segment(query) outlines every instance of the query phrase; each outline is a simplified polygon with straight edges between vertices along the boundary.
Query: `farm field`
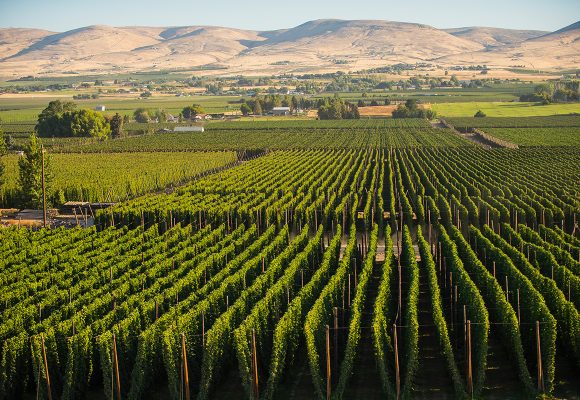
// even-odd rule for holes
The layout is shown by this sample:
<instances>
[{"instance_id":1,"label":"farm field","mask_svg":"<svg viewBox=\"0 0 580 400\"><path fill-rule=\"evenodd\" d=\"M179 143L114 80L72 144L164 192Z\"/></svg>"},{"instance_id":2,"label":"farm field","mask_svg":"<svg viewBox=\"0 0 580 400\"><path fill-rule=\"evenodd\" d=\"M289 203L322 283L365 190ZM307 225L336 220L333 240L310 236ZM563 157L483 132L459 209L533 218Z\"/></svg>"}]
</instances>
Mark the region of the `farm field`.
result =
<instances>
[{"instance_id":1,"label":"farm field","mask_svg":"<svg viewBox=\"0 0 580 400\"><path fill-rule=\"evenodd\" d=\"M460 118L447 118L446 120L454 126L458 128L485 128L489 127L502 128L540 128L563 127L580 127L580 115L560 115L562 116L538 117L534 116L530 117L511 117Z\"/></svg>"},{"instance_id":2,"label":"farm field","mask_svg":"<svg viewBox=\"0 0 580 400\"><path fill-rule=\"evenodd\" d=\"M67 201L116 202L154 191L162 190L168 186L181 184L201 173L228 165L238 160L235 152L182 152L162 153L141 152L135 153L87 154L50 154L50 163L53 173L50 184L54 193L53 203ZM0 197L0 206L7 208L17 205L18 187L18 155L5 156L6 174L6 183Z\"/></svg>"},{"instance_id":3,"label":"farm field","mask_svg":"<svg viewBox=\"0 0 580 400\"><path fill-rule=\"evenodd\" d=\"M427 121L416 119L398 120L386 119L325 121L292 119L281 121L249 121L213 122L205 126L205 132L174 133L170 132L146 134L111 140L101 141L88 138L44 138L43 143L53 152L73 152L77 153L116 152L194 151L207 150L217 151L224 150L316 148L356 148L390 146L394 147L419 146L471 146L470 142L462 139L448 130L432 128ZM176 124L130 124L136 129L152 129L147 126L156 125L158 129L165 127L172 129ZM18 133L13 136L14 144L22 146L28 141L26 134Z\"/></svg>"},{"instance_id":4,"label":"farm field","mask_svg":"<svg viewBox=\"0 0 580 400\"><path fill-rule=\"evenodd\" d=\"M298 143L291 149L271 150L243 164L194 180L170 194L148 194L97 213L96 226L88 229L0 230L2 260L0 398L18 398L48 391L46 371L50 374L50 392L59 398L95 397L100 398L257 398L292 399L396 397L398 375L403 398L426 398L436 391L450 398L529 399L541 393L572 399L580 392L579 372L580 242L573 230L580 208L578 185L580 153L560 146L487 150L471 144L455 146L462 138L443 129L438 138L417 145L417 138L435 134L423 128L392 128L396 142L369 141L365 129L353 127L359 140L339 149ZM453 138L444 146L440 138Z\"/></svg>"},{"instance_id":5,"label":"farm field","mask_svg":"<svg viewBox=\"0 0 580 400\"><path fill-rule=\"evenodd\" d=\"M332 7L301 0L287 4L261 0L200 2L169 0L152 7L144 1L0 1L0 400L580 400L580 40L579 1L532 2L523 0L488 2L477 9L452 2L332 2Z\"/></svg>"},{"instance_id":6,"label":"farm field","mask_svg":"<svg viewBox=\"0 0 580 400\"><path fill-rule=\"evenodd\" d=\"M524 146L580 146L580 127L567 127L565 128L560 127L556 128L486 128L485 132L491 135L504 140Z\"/></svg>"},{"instance_id":7,"label":"farm field","mask_svg":"<svg viewBox=\"0 0 580 400\"><path fill-rule=\"evenodd\" d=\"M229 111L239 111L239 104L228 104L228 102L240 100L239 96L204 96L198 95L179 97L169 95L165 96L158 96L146 99L139 99L137 94L131 97L109 96L104 95L97 99L91 100L75 100L79 108L93 108L97 105L106 104L105 114L110 115L119 114L132 116L134 110L141 107L154 110L163 109L171 114L178 115L184 107L196 103L202 105L207 113L221 113ZM26 97L17 99L0 96L0 119L4 122L35 122L40 112L45 108L49 101L57 99L72 101L72 96L60 96L52 97L48 96Z\"/></svg>"},{"instance_id":8,"label":"farm field","mask_svg":"<svg viewBox=\"0 0 580 400\"><path fill-rule=\"evenodd\" d=\"M566 104L560 104L538 105L536 103L514 102L463 102L461 103L437 103L432 105L432 109L438 113L441 117L472 117L479 110L483 111L488 117L519 117L548 116L562 114L580 113L580 103Z\"/></svg>"},{"instance_id":9,"label":"farm field","mask_svg":"<svg viewBox=\"0 0 580 400\"><path fill-rule=\"evenodd\" d=\"M499 139L523 146L576 146L580 145L580 115L571 115L569 116L533 117L511 117L461 118L450 118L445 120L457 129L463 132L467 132L473 129L483 130L487 134Z\"/></svg>"}]
</instances>

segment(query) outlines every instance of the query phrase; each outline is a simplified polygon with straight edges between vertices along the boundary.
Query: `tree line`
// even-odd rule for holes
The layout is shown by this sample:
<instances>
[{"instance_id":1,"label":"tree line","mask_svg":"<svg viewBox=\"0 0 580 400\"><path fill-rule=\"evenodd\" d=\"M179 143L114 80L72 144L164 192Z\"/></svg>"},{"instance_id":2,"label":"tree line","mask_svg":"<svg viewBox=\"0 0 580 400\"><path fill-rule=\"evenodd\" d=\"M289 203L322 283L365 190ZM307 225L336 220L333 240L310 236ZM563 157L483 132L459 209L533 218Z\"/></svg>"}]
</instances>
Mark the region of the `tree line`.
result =
<instances>
[{"instance_id":1,"label":"tree line","mask_svg":"<svg viewBox=\"0 0 580 400\"><path fill-rule=\"evenodd\" d=\"M580 80L572 80L570 81L558 81L545 83L538 85L534 88L534 93L528 94L524 94L520 96L520 101L531 102L541 102L542 104L559 103L576 102L580 101Z\"/></svg>"}]
</instances>

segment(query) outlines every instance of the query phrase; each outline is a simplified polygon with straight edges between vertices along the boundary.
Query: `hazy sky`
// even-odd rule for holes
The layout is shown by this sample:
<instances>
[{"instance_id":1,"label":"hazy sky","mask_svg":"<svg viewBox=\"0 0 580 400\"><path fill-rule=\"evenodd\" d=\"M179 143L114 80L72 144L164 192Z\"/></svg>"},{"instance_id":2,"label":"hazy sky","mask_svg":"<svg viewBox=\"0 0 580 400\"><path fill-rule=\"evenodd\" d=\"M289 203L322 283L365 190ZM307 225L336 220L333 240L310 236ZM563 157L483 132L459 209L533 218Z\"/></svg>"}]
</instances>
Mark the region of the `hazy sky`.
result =
<instances>
[{"instance_id":1,"label":"hazy sky","mask_svg":"<svg viewBox=\"0 0 580 400\"><path fill-rule=\"evenodd\" d=\"M310 20L324 18L355 19L381 19L394 21L423 23L440 28L472 26L486 26L523 29L556 30L580 20L580 0L481 0L477 1L445 0L409 0L405 1L377 0L209 0L0 0L0 27L31 27L62 31L95 24L118 26L142 25L149 26L213 25L260 30L287 28L295 26Z\"/></svg>"}]
</instances>

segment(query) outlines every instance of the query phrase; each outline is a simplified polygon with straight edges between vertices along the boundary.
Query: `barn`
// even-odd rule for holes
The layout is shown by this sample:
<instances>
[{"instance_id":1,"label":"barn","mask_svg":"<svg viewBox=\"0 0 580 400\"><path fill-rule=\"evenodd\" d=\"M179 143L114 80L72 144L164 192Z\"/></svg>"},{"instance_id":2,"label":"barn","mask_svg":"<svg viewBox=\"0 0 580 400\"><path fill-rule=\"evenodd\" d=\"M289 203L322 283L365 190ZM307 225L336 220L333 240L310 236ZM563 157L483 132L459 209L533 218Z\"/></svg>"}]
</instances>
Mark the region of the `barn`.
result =
<instances>
[{"instance_id":1,"label":"barn","mask_svg":"<svg viewBox=\"0 0 580 400\"><path fill-rule=\"evenodd\" d=\"M285 116L290 115L291 111L290 112L290 107L274 107L272 110L272 114L275 116Z\"/></svg>"}]
</instances>

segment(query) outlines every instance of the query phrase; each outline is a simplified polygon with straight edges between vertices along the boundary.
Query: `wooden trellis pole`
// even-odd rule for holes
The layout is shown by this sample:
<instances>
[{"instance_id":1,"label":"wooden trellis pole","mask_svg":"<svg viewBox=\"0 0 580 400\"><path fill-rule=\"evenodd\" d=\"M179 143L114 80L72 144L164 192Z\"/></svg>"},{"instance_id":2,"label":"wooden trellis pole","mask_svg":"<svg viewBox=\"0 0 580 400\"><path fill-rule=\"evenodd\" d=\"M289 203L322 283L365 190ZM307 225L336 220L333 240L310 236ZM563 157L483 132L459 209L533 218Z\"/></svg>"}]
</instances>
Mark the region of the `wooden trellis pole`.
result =
<instances>
[{"instance_id":1,"label":"wooden trellis pole","mask_svg":"<svg viewBox=\"0 0 580 400\"><path fill-rule=\"evenodd\" d=\"M257 357L257 353L256 338L255 331L253 328L252 333L252 363L253 385L253 389L254 399L257 400L259 399L259 381L258 372Z\"/></svg>"},{"instance_id":2,"label":"wooden trellis pole","mask_svg":"<svg viewBox=\"0 0 580 400\"><path fill-rule=\"evenodd\" d=\"M537 354L537 359L538 391L540 392L544 392L544 383L542 363L541 347L540 336L540 325L539 321L536 321L536 332Z\"/></svg>"},{"instance_id":3,"label":"wooden trellis pole","mask_svg":"<svg viewBox=\"0 0 580 400\"><path fill-rule=\"evenodd\" d=\"M120 400L121 398L120 376L119 369L117 352L116 343L116 336L117 335L113 334L112 339L113 343L112 350L112 357L113 375L113 379L115 383L116 388L115 386L117 397L117 399Z\"/></svg>"},{"instance_id":4,"label":"wooden trellis pole","mask_svg":"<svg viewBox=\"0 0 580 400\"><path fill-rule=\"evenodd\" d=\"M43 360L45 376L46 376L47 389L48 399L52 400L52 393L50 377L49 373L48 366L46 351L44 337L45 336L41 335L41 343ZM39 371L39 377L41 372L42 371Z\"/></svg>"},{"instance_id":5,"label":"wooden trellis pole","mask_svg":"<svg viewBox=\"0 0 580 400\"><path fill-rule=\"evenodd\" d=\"M473 397L473 387L472 366L471 342L471 324L470 320L467 320L467 389L469 394Z\"/></svg>"},{"instance_id":6,"label":"wooden trellis pole","mask_svg":"<svg viewBox=\"0 0 580 400\"><path fill-rule=\"evenodd\" d=\"M185 400L190 400L189 379L188 371L187 356L186 349L185 336L182 332L181 336L182 358L183 383Z\"/></svg>"},{"instance_id":7,"label":"wooden trellis pole","mask_svg":"<svg viewBox=\"0 0 580 400\"><path fill-rule=\"evenodd\" d=\"M334 324L334 368L337 369L338 367L338 337L339 333L338 326L338 308L334 306L333 310Z\"/></svg>"},{"instance_id":8,"label":"wooden trellis pole","mask_svg":"<svg viewBox=\"0 0 580 400\"><path fill-rule=\"evenodd\" d=\"M399 361L398 348L397 329L397 325L393 323L393 334L394 348L395 364L395 368L396 390L396 394L398 400L400 397L400 374Z\"/></svg>"},{"instance_id":9,"label":"wooden trellis pole","mask_svg":"<svg viewBox=\"0 0 580 400\"><path fill-rule=\"evenodd\" d=\"M329 327L330 326L326 325L326 376L327 380L326 395L327 400L331 400L331 371L330 348L330 336Z\"/></svg>"}]
</instances>

